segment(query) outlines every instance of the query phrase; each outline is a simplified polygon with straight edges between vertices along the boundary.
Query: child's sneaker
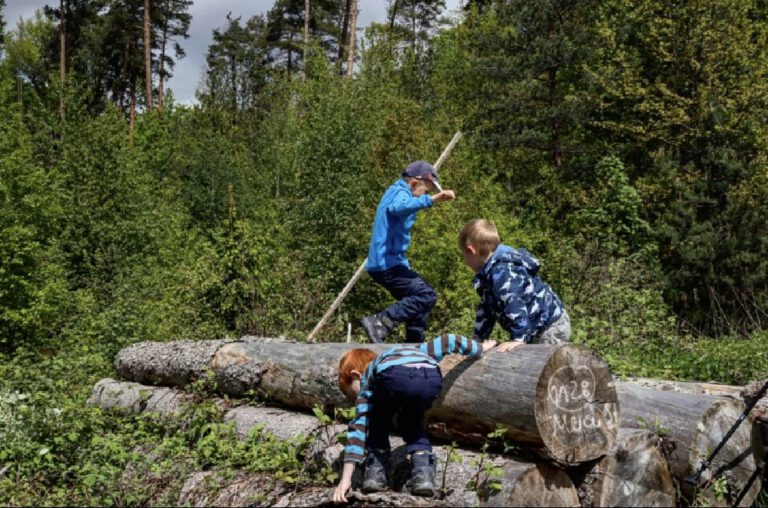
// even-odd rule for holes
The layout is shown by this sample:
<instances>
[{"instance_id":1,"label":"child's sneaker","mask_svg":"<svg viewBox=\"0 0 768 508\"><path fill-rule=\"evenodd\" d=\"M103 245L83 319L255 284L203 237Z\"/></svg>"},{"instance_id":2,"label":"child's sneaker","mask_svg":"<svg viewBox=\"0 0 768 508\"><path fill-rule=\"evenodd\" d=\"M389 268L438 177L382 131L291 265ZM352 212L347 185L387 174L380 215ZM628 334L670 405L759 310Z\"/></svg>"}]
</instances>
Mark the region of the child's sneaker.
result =
<instances>
[{"instance_id":1,"label":"child's sneaker","mask_svg":"<svg viewBox=\"0 0 768 508\"><path fill-rule=\"evenodd\" d=\"M387 488L387 475L386 470L388 466L390 455L390 450L373 450L369 452L363 477L362 490L365 493L379 492Z\"/></svg>"},{"instance_id":2,"label":"child's sneaker","mask_svg":"<svg viewBox=\"0 0 768 508\"><path fill-rule=\"evenodd\" d=\"M374 315L368 316L361 318L361 323L363 326L370 341L374 343L382 343L384 340L391 332L395 326L394 322L381 313Z\"/></svg>"},{"instance_id":3,"label":"child's sneaker","mask_svg":"<svg viewBox=\"0 0 768 508\"><path fill-rule=\"evenodd\" d=\"M423 451L419 451L411 454L412 469L411 475L407 483L407 485L412 495L431 497L435 495L434 483L436 471L436 457L434 453Z\"/></svg>"}]
</instances>

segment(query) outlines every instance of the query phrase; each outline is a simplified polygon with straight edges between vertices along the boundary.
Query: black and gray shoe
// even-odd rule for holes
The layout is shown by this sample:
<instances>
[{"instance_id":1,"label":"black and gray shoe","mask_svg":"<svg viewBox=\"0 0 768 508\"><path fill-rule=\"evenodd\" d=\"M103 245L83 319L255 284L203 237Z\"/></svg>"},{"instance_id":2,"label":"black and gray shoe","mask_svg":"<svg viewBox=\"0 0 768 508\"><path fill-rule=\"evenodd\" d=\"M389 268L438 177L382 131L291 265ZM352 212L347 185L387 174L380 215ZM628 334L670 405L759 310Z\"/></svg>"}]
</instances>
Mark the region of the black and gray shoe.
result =
<instances>
[{"instance_id":1,"label":"black and gray shoe","mask_svg":"<svg viewBox=\"0 0 768 508\"><path fill-rule=\"evenodd\" d=\"M382 343L395 327L396 323L381 313L378 314L364 317L360 320L370 341L374 343Z\"/></svg>"},{"instance_id":2,"label":"black and gray shoe","mask_svg":"<svg viewBox=\"0 0 768 508\"><path fill-rule=\"evenodd\" d=\"M407 487L410 491L412 495L431 497L435 495L435 489L434 485L436 470L436 457L434 453L423 451L412 453L411 457L412 469L410 477L407 483Z\"/></svg>"},{"instance_id":3,"label":"black and gray shoe","mask_svg":"<svg viewBox=\"0 0 768 508\"><path fill-rule=\"evenodd\" d=\"M387 474L387 469L389 462L390 454L390 450L374 450L369 452L363 477L362 490L365 493L379 492L387 488L388 483Z\"/></svg>"}]
</instances>

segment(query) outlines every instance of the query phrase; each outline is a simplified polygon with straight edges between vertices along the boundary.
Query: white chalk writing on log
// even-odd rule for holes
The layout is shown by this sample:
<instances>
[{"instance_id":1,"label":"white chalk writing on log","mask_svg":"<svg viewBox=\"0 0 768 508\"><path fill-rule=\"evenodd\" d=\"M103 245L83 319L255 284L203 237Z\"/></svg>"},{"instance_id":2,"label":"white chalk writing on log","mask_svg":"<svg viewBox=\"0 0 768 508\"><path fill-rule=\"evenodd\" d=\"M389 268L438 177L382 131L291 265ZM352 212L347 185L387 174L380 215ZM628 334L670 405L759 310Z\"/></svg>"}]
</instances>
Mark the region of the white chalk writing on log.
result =
<instances>
[{"instance_id":1,"label":"white chalk writing on log","mask_svg":"<svg viewBox=\"0 0 768 508\"><path fill-rule=\"evenodd\" d=\"M551 377L548 384L548 398L549 402L553 403L557 409L569 412L580 412L585 404L594 401L595 383L595 376L591 369L585 366L581 366L574 368L570 366L565 366L558 369Z\"/></svg>"},{"instance_id":2,"label":"white chalk writing on log","mask_svg":"<svg viewBox=\"0 0 768 508\"><path fill-rule=\"evenodd\" d=\"M558 413L553 415L554 421L554 430L555 434L562 433L580 433L591 429L604 428L608 430L616 428L618 420L616 403L604 403L601 408L597 410L596 414L588 414L587 408L593 406L585 406L585 414L578 415L574 414L566 414Z\"/></svg>"}]
</instances>

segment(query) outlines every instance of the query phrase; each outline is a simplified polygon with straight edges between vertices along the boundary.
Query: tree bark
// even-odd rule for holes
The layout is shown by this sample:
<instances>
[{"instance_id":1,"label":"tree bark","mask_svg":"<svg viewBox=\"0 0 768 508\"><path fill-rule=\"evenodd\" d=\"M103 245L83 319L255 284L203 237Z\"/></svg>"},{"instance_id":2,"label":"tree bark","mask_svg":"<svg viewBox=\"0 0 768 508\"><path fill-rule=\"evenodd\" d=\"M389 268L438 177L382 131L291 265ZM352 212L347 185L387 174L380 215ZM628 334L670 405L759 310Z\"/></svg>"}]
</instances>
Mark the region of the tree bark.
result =
<instances>
[{"instance_id":1,"label":"tree bark","mask_svg":"<svg viewBox=\"0 0 768 508\"><path fill-rule=\"evenodd\" d=\"M348 56L347 69L347 76L351 77L353 74L355 55L356 33L356 29L358 9L358 0L351 0L350 17L349 43L347 55Z\"/></svg>"},{"instance_id":2,"label":"tree bark","mask_svg":"<svg viewBox=\"0 0 768 508\"><path fill-rule=\"evenodd\" d=\"M506 439L532 445L560 464L571 465L595 459L605 454L612 444L618 429L618 409L615 388L607 366L597 354L583 346L565 344L559 346L525 345L510 353L491 352L478 361L467 361L461 356L448 357L441 364L444 390L426 416L431 432L436 436L463 442L484 442L486 434L504 426ZM338 388L337 365L342 354L357 345L340 343L319 344L266 342L255 338L245 338L240 341L180 341L168 343L140 342L119 352L116 361L117 370L124 378L141 383L183 385L213 370L220 391L236 398L250 390L275 403L294 408L311 408L316 405L331 406L349 405ZM376 345L369 348L380 353L393 345Z\"/></svg>"},{"instance_id":3,"label":"tree bark","mask_svg":"<svg viewBox=\"0 0 768 508\"><path fill-rule=\"evenodd\" d=\"M656 390L676 392L689 394L704 395L727 396L739 398L744 387L711 382L694 382L674 381L634 377L636 378L625 378L620 381Z\"/></svg>"},{"instance_id":4,"label":"tree bark","mask_svg":"<svg viewBox=\"0 0 768 508\"><path fill-rule=\"evenodd\" d=\"M445 446L433 446L438 463L435 485L442 494L436 500L410 496L405 485L409 474L405 444L400 437L391 436L392 451L390 476L392 491L370 496L353 493L353 498L363 504L383 503L392 506L434 505L455 506L578 506L578 496L571 480L562 470L543 464L535 464L493 454ZM334 424L325 426L314 416L277 408L240 406L224 411L223 422L234 422L237 435L244 438L256 427L282 440L310 437L305 456L317 465L333 467L340 471L343 459L343 447L334 437L347 429L346 425ZM158 412L170 418L177 417L187 404L191 404L194 397L178 390L107 379L100 380L94 387L88 404L135 414L147 411ZM211 473L197 473L188 479L179 498L179 505L197 504L202 493L207 497L209 505L215 500L214 506L231 497L233 487L248 488L249 482L239 477L231 482L221 484L217 493L195 487ZM287 506L314 506L330 504L333 488L315 489L286 496L282 502ZM352 488L358 489L361 482L361 468L357 469ZM488 475L485 464L499 469L500 474ZM218 399L213 402L222 409L232 402Z\"/></svg>"},{"instance_id":5,"label":"tree bark","mask_svg":"<svg viewBox=\"0 0 768 508\"><path fill-rule=\"evenodd\" d=\"M67 66L66 59L66 21L67 15L66 10L67 4L66 0L60 0L60 31L59 38L60 46L59 50L60 62L59 66L61 87L59 100L60 117L63 122L65 118L64 83L66 78Z\"/></svg>"},{"instance_id":6,"label":"tree bark","mask_svg":"<svg viewBox=\"0 0 768 508\"><path fill-rule=\"evenodd\" d=\"M135 118L136 114L136 77L131 77L130 92L129 135L129 144L132 146L134 142Z\"/></svg>"},{"instance_id":7,"label":"tree bark","mask_svg":"<svg viewBox=\"0 0 768 508\"><path fill-rule=\"evenodd\" d=\"M144 0L143 6L144 12L143 20L144 42L145 83L146 105L147 111L151 111L153 106L152 85L151 56L151 52L150 9L150 0Z\"/></svg>"},{"instance_id":8,"label":"tree bark","mask_svg":"<svg viewBox=\"0 0 768 508\"><path fill-rule=\"evenodd\" d=\"M646 428L662 436L672 450L668 458L672 475L678 480L682 493L689 502L704 502L711 506L731 506L756 467L752 445L752 424L747 418L738 428L712 462L711 467L702 474L699 492L683 480L696 472L702 461L706 460L740 416L745 406L741 400L726 397L655 390L633 384L616 381L616 385L621 411L621 428ZM729 493L718 500L712 488L707 488L719 477L723 477L727 483ZM743 500L743 506L751 506L761 488L759 480L753 486Z\"/></svg>"},{"instance_id":9,"label":"tree bark","mask_svg":"<svg viewBox=\"0 0 768 508\"><path fill-rule=\"evenodd\" d=\"M159 73L158 94L158 108L162 113L164 105L164 85L165 63L165 57L168 38L168 15L165 15L162 33L162 39L160 49Z\"/></svg>"},{"instance_id":10,"label":"tree bark","mask_svg":"<svg viewBox=\"0 0 768 508\"><path fill-rule=\"evenodd\" d=\"M661 438L646 430L621 428L614 445L605 457L573 474L574 482L577 486L582 507L667 507L676 505L676 491L666 457L662 448Z\"/></svg>"},{"instance_id":11,"label":"tree bark","mask_svg":"<svg viewBox=\"0 0 768 508\"><path fill-rule=\"evenodd\" d=\"M301 76L302 82L306 79L306 74L307 62L309 46L309 30L310 8L310 0L305 0L304 17L304 26L303 37L304 41L303 54L303 61L302 72Z\"/></svg>"},{"instance_id":12,"label":"tree bark","mask_svg":"<svg viewBox=\"0 0 768 508\"><path fill-rule=\"evenodd\" d=\"M345 53L345 49L348 43L348 33L350 24L351 6L352 0L345 0L345 7L344 14L342 18L341 33L338 50L337 61L339 67L339 71L341 71Z\"/></svg>"}]
</instances>

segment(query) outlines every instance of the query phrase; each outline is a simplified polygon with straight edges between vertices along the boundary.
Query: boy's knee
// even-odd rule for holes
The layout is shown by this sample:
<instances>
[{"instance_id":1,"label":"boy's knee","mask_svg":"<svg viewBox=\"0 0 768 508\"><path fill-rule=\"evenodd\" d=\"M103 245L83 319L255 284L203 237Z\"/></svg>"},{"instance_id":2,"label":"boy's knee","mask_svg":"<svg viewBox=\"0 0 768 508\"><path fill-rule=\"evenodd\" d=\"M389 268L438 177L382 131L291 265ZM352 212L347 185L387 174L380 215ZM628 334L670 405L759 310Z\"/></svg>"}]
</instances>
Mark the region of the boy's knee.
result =
<instances>
[{"instance_id":1,"label":"boy's knee","mask_svg":"<svg viewBox=\"0 0 768 508\"><path fill-rule=\"evenodd\" d=\"M425 285L425 290L422 298L425 306L430 310L436 305L437 299L437 294L435 290L431 286Z\"/></svg>"}]
</instances>

